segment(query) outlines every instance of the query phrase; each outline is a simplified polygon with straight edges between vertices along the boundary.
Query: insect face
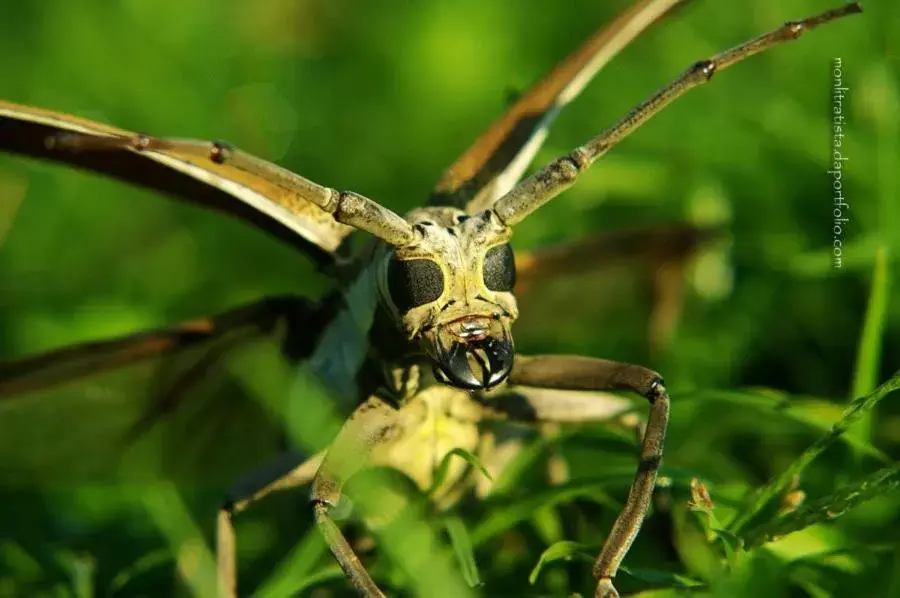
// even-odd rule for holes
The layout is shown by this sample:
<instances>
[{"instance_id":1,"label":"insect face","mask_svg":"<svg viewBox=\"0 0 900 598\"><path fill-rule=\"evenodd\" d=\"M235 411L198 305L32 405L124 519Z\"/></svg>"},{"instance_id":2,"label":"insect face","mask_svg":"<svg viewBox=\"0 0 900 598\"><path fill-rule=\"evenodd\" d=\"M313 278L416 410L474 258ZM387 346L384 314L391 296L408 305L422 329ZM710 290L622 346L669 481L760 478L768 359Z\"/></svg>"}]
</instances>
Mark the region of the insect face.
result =
<instances>
[{"instance_id":1,"label":"insect face","mask_svg":"<svg viewBox=\"0 0 900 598\"><path fill-rule=\"evenodd\" d=\"M512 368L514 349L510 326L519 313L512 292L515 281L515 262L509 240L511 232L490 210L474 216L452 208L425 208L413 211L407 217L415 232L414 240L406 246L390 249L384 261L380 278L381 297L403 332L434 360L438 377L455 386L474 390L491 387L505 380Z\"/></svg>"}]
</instances>

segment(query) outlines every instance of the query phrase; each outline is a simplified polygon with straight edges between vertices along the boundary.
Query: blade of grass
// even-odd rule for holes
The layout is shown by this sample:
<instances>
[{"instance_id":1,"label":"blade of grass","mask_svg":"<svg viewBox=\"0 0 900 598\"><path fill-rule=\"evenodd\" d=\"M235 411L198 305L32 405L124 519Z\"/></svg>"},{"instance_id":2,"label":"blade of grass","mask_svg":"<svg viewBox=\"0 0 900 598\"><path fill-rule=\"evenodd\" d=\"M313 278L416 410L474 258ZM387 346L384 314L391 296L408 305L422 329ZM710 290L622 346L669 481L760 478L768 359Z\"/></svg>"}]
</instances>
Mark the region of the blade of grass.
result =
<instances>
[{"instance_id":1,"label":"blade of grass","mask_svg":"<svg viewBox=\"0 0 900 598\"><path fill-rule=\"evenodd\" d=\"M127 567L119 571L113 578L109 585L108 592L109 595L120 595L128 584L136 578L164 565L168 565L173 557L173 553L166 549L162 549L149 552L143 555L133 563Z\"/></svg>"},{"instance_id":2,"label":"blade of grass","mask_svg":"<svg viewBox=\"0 0 900 598\"><path fill-rule=\"evenodd\" d=\"M569 561L576 559L586 562L593 562L595 554L599 552L599 547L589 547L578 542L570 541L559 541L545 549L541 555L538 562L532 570L529 576L529 582L532 586L536 583L541 571L546 565L559 560Z\"/></svg>"},{"instance_id":3,"label":"blade of grass","mask_svg":"<svg viewBox=\"0 0 900 598\"><path fill-rule=\"evenodd\" d=\"M312 584L322 582L322 570L312 573L313 569L327 549L325 541L318 529L314 528L308 531L304 537L278 565L258 589L255 594L261 598L272 598L295 594ZM343 574L338 567L338 574Z\"/></svg>"},{"instance_id":4,"label":"blade of grass","mask_svg":"<svg viewBox=\"0 0 900 598\"><path fill-rule=\"evenodd\" d=\"M541 571L550 563L561 560L566 561L578 560L585 562L593 562L600 549L596 547L587 546L577 542L569 541L560 541L550 546L542 553L538 562L528 577L531 585L535 584ZM660 570L644 568L631 568L623 566L619 570L629 576L651 585L684 589L696 589L704 587L704 583L682 575Z\"/></svg>"},{"instance_id":5,"label":"blade of grass","mask_svg":"<svg viewBox=\"0 0 900 598\"><path fill-rule=\"evenodd\" d=\"M872 392L853 400L840 419L829 432L822 436L809 447L780 475L758 491L746 509L732 521L728 530L737 535L777 497L781 495L790 485L795 476L799 476L810 463L843 435L851 425L866 413L870 411L886 396L900 387L900 370L888 380Z\"/></svg>"},{"instance_id":6,"label":"blade of grass","mask_svg":"<svg viewBox=\"0 0 900 598\"><path fill-rule=\"evenodd\" d=\"M61 555L61 560L64 567L69 572L73 598L92 598L95 592L94 585L94 579L96 572L96 564L93 558L89 555L72 553L68 551Z\"/></svg>"},{"instance_id":7,"label":"blade of grass","mask_svg":"<svg viewBox=\"0 0 900 598\"><path fill-rule=\"evenodd\" d=\"M485 467L476 456L461 448L455 448L445 455L441 461L434 476L434 480L431 487L426 494L433 496L436 491L442 486L448 474L452 458L455 457L462 459L482 474L489 480L493 481L493 478Z\"/></svg>"},{"instance_id":8,"label":"blade of grass","mask_svg":"<svg viewBox=\"0 0 900 598\"><path fill-rule=\"evenodd\" d=\"M834 405L821 399L806 399L795 397L784 392L766 388L747 388L743 390L705 390L679 395L681 404L690 401L716 401L729 403L744 408L755 409L761 412L778 413L798 423L815 430L826 432L839 421L843 414L835 415L833 423L823 418L810 415L810 410L821 411L823 407ZM877 459L886 464L891 462L890 457L866 440L852 437L841 436L841 441L846 443L859 453Z\"/></svg>"},{"instance_id":9,"label":"blade of grass","mask_svg":"<svg viewBox=\"0 0 900 598\"><path fill-rule=\"evenodd\" d=\"M461 575L453 555L436 528L435 521L426 516L428 507L423 495L410 493L408 488L397 483L397 472L392 474L386 470L373 470L365 475L354 479L353 494L348 493L363 520L378 523L370 526L377 535L379 552L387 556L394 568L402 574L402 581L411 595L441 598L461 598L473 596L473 592ZM397 508L398 498L403 501L402 508ZM407 485L413 483L406 478ZM387 515L389 520L382 524ZM388 591L389 596L397 593Z\"/></svg>"},{"instance_id":10,"label":"blade of grass","mask_svg":"<svg viewBox=\"0 0 900 598\"><path fill-rule=\"evenodd\" d=\"M40 562L21 545L17 542L9 540L1 540L0 545L0 579L0 586L3 582L3 578L10 575L21 582L36 582L47 576Z\"/></svg>"},{"instance_id":11,"label":"blade of grass","mask_svg":"<svg viewBox=\"0 0 900 598\"><path fill-rule=\"evenodd\" d=\"M605 492L605 484L593 480L567 483L505 504L500 501L488 501L488 509L489 515L480 522L471 533L472 543L477 547L492 537L531 517L537 509L572 501L579 498L589 499L614 509L622 507Z\"/></svg>"},{"instance_id":12,"label":"blade of grass","mask_svg":"<svg viewBox=\"0 0 900 598\"><path fill-rule=\"evenodd\" d=\"M893 561L892 573L891 574L887 586L887 596L893 596L900 595L900 547L895 547Z\"/></svg>"},{"instance_id":13,"label":"blade of grass","mask_svg":"<svg viewBox=\"0 0 900 598\"><path fill-rule=\"evenodd\" d=\"M448 515L443 518L444 526L449 536L451 543L453 549L461 566L463 574L468 584L472 587L477 587L482 585L475 558L472 544L465 525L460 517L453 515Z\"/></svg>"},{"instance_id":14,"label":"blade of grass","mask_svg":"<svg viewBox=\"0 0 900 598\"><path fill-rule=\"evenodd\" d=\"M217 585L217 579L215 558L206 544L200 530L175 487L169 482L150 487L146 492L141 493L140 500L157 527L169 542L172 552L176 557L176 563L179 573L186 584L196 596L215 596Z\"/></svg>"},{"instance_id":15,"label":"blade of grass","mask_svg":"<svg viewBox=\"0 0 900 598\"><path fill-rule=\"evenodd\" d=\"M515 491L521 478L528 469L541 466L542 460L551 449L562 446L568 440L582 437L588 439L602 438L614 442L621 442L622 450L633 450L637 443L633 435L628 435L623 432L605 426L601 428L581 428L575 427L561 430L558 434L540 436L533 439L524 446L510 462L506 464L491 486L490 494L492 498L510 494Z\"/></svg>"},{"instance_id":16,"label":"blade of grass","mask_svg":"<svg viewBox=\"0 0 900 598\"><path fill-rule=\"evenodd\" d=\"M851 398L861 396L872 391L877 384L878 374L881 356L889 293L888 260L888 250L884 244L877 249L867 310L859 341ZM866 413L847 435L862 440L871 438L871 413Z\"/></svg>"},{"instance_id":17,"label":"blade of grass","mask_svg":"<svg viewBox=\"0 0 900 598\"><path fill-rule=\"evenodd\" d=\"M269 594L280 598L286 596L297 596L308 595L304 591L308 588L328 582L346 580L345 574L337 564L333 564L325 567L307 576L303 579L296 583L290 588L283 588L283 591Z\"/></svg>"},{"instance_id":18,"label":"blade of grass","mask_svg":"<svg viewBox=\"0 0 900 598\"><path fill-rule=\"evenodd\" d=\"M685 590L693 589L698 590L704 588L706 584L702 582L686 576L665 571L643 568L634 568L622 566L620 571L634 578L651 585L669 587Z\"/></svg>"},{"instance_id":19,"label":"blade of grass","mask_svg":"<svg viewBox=\"0 0 900 598\"><path fill-rule=\"evenodd\" d=\"M802 506L791 512L750 530L744 536L747 549L755 547L788 534L825 521L833 520L863 502L890 492L900 485L900 462L890 467L882 469L852 484L845 486L838 492Z\"/></svg>"}]
</instances>

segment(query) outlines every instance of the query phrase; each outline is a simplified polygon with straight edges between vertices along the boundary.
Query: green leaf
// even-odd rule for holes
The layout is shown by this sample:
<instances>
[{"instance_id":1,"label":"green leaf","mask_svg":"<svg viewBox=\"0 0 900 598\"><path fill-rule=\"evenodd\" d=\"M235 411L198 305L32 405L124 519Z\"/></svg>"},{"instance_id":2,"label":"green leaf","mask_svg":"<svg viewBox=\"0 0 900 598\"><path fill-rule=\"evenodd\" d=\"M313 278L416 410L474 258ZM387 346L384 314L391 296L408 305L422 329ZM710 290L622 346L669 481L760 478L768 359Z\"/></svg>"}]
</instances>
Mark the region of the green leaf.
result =
<instances>
[{"instance_id":1,"label":"green leaf","mask_svg":"<svg viewBox=\"0 0 900 598\"><path fill-rule=\"evenodd\" d=\"M560 541L545 549L529 576L529 584L535 584L543 568L550 563L561 560L566 561L578 560L592 563L601 549L572 541ZM683 589L700 588L706 585L702 582L682 575L660 570L644 568L631 568L622 566L619 570L636 579L658 587Z\"/></svg>"},{"instance_id":2,"label":"green leaf","mask_svg":"<svg viewBox=\"0 0 900 598\"><path fill-rule=\"evenodd\" d=\"M890 467L882 469L852 484L844 486L837 492L802 506L793 511L750 530L744 536L747 547L751 548L780 537L816 524L835 519L861 503L885 494L900 486L900 462Z\"/></svg>"},{"instance_id":3,"label":"green leaf","mask_svg":"<svg viewBox=\"0 0 900 598\"><path fill-rule=\"evenodd\" d=\"M163 565L171 563L173 559L173 555L171 551L166 549L162 549L149 552L143 555L127 567L119 571L111 581L109 585L109 594L114 595L119 595L129 583L137 577L145 574Z\"/></svg>"},{"instance_id":4,"label":"green leaf","mask_svg":"<svg viewBox=\"0 0 900 598\"><path fill-rule=\"evenodd\" d=\"M554 447L558 446L571 439L578 438L586 438L594 440L598 437L616 442L621 444L623 451L634 450L636 443L634 438L616 429L604 426L605 427L588 427L582 428L574 427L561 430L555 434L536 437L524 445L510 462L506 464L491 487L490 493L492 497L512 493L516 487L516 483L530 468L534 467L545 454Z\"/></svg>"},{"instance_id":5,"label":"green leaf","mask_svg":"<svg viewBox=\"0 0 900 598\"><path fill-rule=\"evenodd\" d=\"M634 578L652 585L682 589L693 589L705 587L703 582L682 575L660 570L643 568L634 568L622 566L619 570Z\"/></svg>"},{"instance_id":6,"label":"green leaf","mask_svg":"<svg viewBox=\"0 0 900 598\"><path fill-rule=\"evenodd\" d=\"M452 515L448 515L443 518L444 526L450 539L451 545L458 560L461 566L464 577L468 584L472 587L477 587L482 585L478 570L477 563L475 559L473 547L464 523L458 516Z\"/></svg>"},{"instance_id":7,"label":"green leaf","mask_svg":"<svg viewBox=\"0 0 900 598\"><path fill-rule=\"evenodd\" d=\"M496 501L488 501L486 511L490 514L476 526L471 535L473 544L477 546L494 536L527 519L538 509L572 501L578 498L586 498L615 509L620 509L621 505L606 494L603 484L592 479L571 482L515 500L506 502Z\"/></svg>"},{"instance_id":8,"label":"green leaf","mask_svg":"<svg viewBox=\"0 0 900 598\"><path fill-rule=\"evenodd\" d=\"M534 586L541 571L546 565L559 560L569 561L576 559L592 562L599 550L577 542L571 541L561 541L555 543L543 551L538 562L529 575L529 583Z\"/></svg>"},{"instance_id":9,"label":"green leaf","mask_svg":"<svg viewBox=\"0 0 900 598\"><path fill-rule=\"evenodd\" d=\"M734 564L736 558L739 550L743 549L743 540L739 537L725 529L714 529L710 531L715 533L717 539L723 547L725 555L726 562L730 564Z\"/></svg>"},{"instance_id":10,"label":"green leaf","mask_svg":"<svg viewBox=\"0 0 900 598\"><path fill-rule=\"evenodd\" d=\"M544 543L549 545L564 539L565 535L561 514L558 509L552 508L541 508L536 511L530 519L530 521L535 531Z\"/></svg>"},{"instance_id":11,"label":"green leaf","mask_svg":"<svg viewBox=\"0 0 900 598\"><path fill-rule=\"evenodd\" d=\"M449 472L450 462L454 456L462 459L480 471L486 477L490 480L494 480L488 471L476 456L461 448L455 448L446 454L442 459L435 473L434 480L431 487L428 492L429 496L434 494L439 487L443 484Z\"/></svg>"},{"instance_id":12,"label":"green leaf","mask_svg":"<svg viewBox=\"0 0 900 598\"><path fill-rule=\"evenodd\" d=\"M843 413L841 419L835 423L831 430L812 444L780 475L759 491L748 506L729 526L729 530L736 534L740 535L746 525L762 512L769 503L784 492L791 484L793 479L801 474L811 462L841 437L853 423L876 406L884 397L900 387L900 372L896 372L891 378L869 394L855 399Z\"/></svg>"}]
</instances>

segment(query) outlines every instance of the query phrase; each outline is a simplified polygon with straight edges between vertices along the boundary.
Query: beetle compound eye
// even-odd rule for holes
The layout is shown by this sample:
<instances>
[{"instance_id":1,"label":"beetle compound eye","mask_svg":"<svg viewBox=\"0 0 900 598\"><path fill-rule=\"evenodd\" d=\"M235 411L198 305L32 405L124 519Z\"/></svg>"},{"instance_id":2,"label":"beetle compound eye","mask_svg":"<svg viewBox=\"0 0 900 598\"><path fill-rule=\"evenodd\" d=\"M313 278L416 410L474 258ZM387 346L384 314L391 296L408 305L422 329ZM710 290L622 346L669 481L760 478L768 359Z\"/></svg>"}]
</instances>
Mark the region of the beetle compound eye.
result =
<instances>
[{"instance_id":1,"label":"beetle compound eye","mask_svg":"<svg viewBox=\"0 0 900 598\"><path fill-rule=\"evenodd\" d=\"M429 259L423 259L401 260L391 257L388 267L387 280L389 293L394 304L400 312L404 313L414 308L437 300L443 292L444 286L444 279L443 274L438 264Z\"/></svg>"},{"instance_id":2,"label":"beetle compound eye","mask_svg":"<svg viewBox=\"0 0 900 598\"><path fill-rule=\"evenodd\" d=\"M515 285L516 275L514 253L509 243L493 247L486 252L483 264L483 278L485 286L492 291L510 292Z\"/></svg>"}]
</instances>

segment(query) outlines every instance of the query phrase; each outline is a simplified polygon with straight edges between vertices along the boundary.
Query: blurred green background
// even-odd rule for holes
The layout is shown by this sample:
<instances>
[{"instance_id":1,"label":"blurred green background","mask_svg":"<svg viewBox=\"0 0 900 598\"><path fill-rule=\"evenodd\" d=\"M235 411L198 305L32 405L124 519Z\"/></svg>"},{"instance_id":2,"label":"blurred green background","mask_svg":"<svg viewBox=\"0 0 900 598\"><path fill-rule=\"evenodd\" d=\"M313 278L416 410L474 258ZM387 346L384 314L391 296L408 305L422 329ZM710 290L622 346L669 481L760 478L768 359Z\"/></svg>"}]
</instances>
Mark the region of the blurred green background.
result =
<instances>
[{"instance_id":1,"label":"blurred green background","mask_svg":"<svg viewBox=\"0 0 900 598\"><path fill-rule=\"evenodd\" d=\"M898 366L900 311L890 297L897 275L900 163L899 19L888 4L871 2L866 13L831 25L716 76L713 83L680 100L603 159L579 184L516 229L517 248L539 247L606 231L672 222L724 223L729 237L709 248L690 268L684 311L663 351L650 352L646 334L651 302L644 286L616 282L642 273L615 271L555 282L548 302L524 301L518 348L524 352L571 352L642 363L663 373L673 394L673 413L664 469L670 481L625 565L686 575L717 596L900 596L900 494L878 490L875 499L837 519L731 559L703 535L704 520L689 513L687 482L695 475L708 484L723 522L757 488L779 474L834 422L851 397L868 394ZM326 185L358 191L400 212L422 204L440 173L514 97L625 5L577 0L562 5L508 0L406 3L334 0L45 2L4 2L0 24L0 97L163 136L226 140ZM0 596L187 595L206 592L195 577L208 569L213 516L226 479L275 449L272 418L240 401L240 413L214 388L208 392L219 434L196 454L218 453L223 470L206 478L200 464L173 487L115 480L187 455L164 431L153 449L120 462L105 441L135 415L157 369L149 368L115 380L117 414L107 412L107 398L73 390L58 407L46 396L0 403L3 473L0 488ZM2 155L0 162L0 359L10 359L84 340L103 338L223 310L268 295L290 293L319 297L329 287L307 258L239 222L89 174ZM783 23L830 7L823 1L719 3L698 0L627 48L558 120L537 162L544 162L588 139L693 62ZM590 491L538 495L557 505L536 509L524 500L546 490L540 471L547 451L536 450L507 494L486 505L463 504L455 511L475 538L475 557L485 596L556 595L591 591L589 562L552 563L529 585L528 575L546 548L562 538L598 547L616 512ZM264 585L272 595L347 593L306 514L303 491L275 498L238 520L242 596ZM895 459L900 451L900 409L887 400L803 473L797 484L812 499L829 496ZM599 425L554 444L568 459L573 477L622 500L633 465L634 442ZM832 65L841 58L846 96L844 192L850 206L841 269L832 265ZM391 557L374 557L379 579L399 595L417 590ZM672 577L622 574L620 588L633 593L674 584ZM197 414L177 424L180 437L202 437ZM66 476L66 459L84 465L95 477ZM328 402L310 400L306 421L316 421ZM116 462L105 474L83 464L92 459Z\"/></svg>"}]
</instances>

